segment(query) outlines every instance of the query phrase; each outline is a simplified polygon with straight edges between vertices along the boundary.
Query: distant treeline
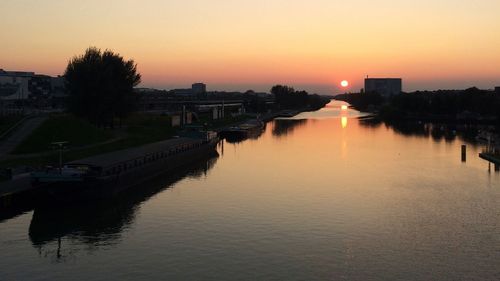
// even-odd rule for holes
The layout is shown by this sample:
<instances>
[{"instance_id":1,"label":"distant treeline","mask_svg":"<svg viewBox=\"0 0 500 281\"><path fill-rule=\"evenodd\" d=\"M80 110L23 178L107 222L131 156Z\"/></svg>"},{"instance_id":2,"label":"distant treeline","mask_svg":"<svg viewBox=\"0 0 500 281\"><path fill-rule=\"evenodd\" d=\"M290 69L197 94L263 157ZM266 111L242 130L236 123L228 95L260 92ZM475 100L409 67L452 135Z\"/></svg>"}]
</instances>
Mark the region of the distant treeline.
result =
<instances>
[{"instance_id":1,"label":"distant treeline","mask_svg":"<svg viewBox=\"0 0 500 281\"><path fill-rule=\"evenodd\" d=\"M323 107L329 102L328 98L315 94L309 94L305 91L297 91L293 88L288 86L281 85L277 85L271 88L271 92L275 97L275 102L282 108L296 109L300 109L306 107L312 110L319 109Z\"/></svg>"},{"instance_id":2,"label":"distant treeline","mask_svg":"<svg viewBox=\"0 0 500 281\"><path fill-rule=\"evenodd\" d=\"M386 101L382 96L378 94L368 93L353 93L351 94L343 94L335 96L335 99L345 101L347 102L355 108L360 111L367 112L372 112L380 108Z\"/></svg>"},{"instance_id":3,"label":"distant treeline","mask_svg":"<svg viewBox=\"0 0 500 281\"><path fill-rule=\"evenodd\" d=\"M437 119L488 120L500 120L500 94L490 91L482 90L474 87L464 90L419 91L410 93L404 93L387 98L384 98L377 94L347 94L336 96L336 99L343 100L349 102L352 106L361 111L367 111L378 112L380 117L387 119L406 119L410 118Z\"/></svg>"}]
</instances>

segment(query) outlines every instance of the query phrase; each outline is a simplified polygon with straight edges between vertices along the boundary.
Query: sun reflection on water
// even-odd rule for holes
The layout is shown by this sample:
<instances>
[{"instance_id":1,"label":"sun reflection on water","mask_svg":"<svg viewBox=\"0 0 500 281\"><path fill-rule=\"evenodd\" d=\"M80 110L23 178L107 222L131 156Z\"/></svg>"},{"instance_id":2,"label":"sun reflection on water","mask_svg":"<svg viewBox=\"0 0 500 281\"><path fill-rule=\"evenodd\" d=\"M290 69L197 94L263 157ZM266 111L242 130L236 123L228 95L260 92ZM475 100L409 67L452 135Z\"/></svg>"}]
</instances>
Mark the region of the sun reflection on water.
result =
<instances>
[{"instance_id":1,"label":"sun reflection on water","mask_svg":"<svg viewBox=\"0 0 500 281\"><path fill-rule=\"evenodd\" d=\"M349 119L345 116L341 117L341 122L342 128L347 128L348 120Z\"/></svg>"}]
</instances>

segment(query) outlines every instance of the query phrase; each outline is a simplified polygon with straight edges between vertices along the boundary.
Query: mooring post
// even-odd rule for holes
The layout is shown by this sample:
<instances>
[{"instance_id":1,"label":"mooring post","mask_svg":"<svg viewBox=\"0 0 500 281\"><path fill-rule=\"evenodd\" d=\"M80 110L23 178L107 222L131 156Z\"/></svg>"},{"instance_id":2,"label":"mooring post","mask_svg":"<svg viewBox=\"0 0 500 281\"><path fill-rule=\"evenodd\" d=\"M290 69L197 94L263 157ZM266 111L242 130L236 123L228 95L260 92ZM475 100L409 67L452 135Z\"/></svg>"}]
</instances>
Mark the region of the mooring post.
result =
<instances>
[{"instance_id":1,"label":"mooring post","mask_svg":"<svg viewBox=\"0 0 500 281\"><path fill-rule=\"evenodd\" d=\"M462 162L466 162L466 145L462 145L461 150L461 156Z\"/></svg>"}]
</instances>

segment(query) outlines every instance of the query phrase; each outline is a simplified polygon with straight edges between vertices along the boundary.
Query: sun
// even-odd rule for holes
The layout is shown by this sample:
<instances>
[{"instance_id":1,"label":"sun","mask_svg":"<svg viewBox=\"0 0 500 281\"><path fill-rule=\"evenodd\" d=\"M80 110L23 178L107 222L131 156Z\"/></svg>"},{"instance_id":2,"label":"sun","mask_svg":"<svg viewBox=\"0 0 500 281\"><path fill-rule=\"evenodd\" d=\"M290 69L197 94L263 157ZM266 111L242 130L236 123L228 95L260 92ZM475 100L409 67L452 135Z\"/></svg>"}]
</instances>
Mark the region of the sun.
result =
<instances>
[{"instance_id":1,"label":"sun","mask_svg":"<svg viewBox=\"0 0 500 281\"><path fill-rule=\"evenodd\" d=\"M344 81L341 81L340 85L345 88L349 86L349 82L346 80L342 80Z\"/></svg>"}]
</instances>

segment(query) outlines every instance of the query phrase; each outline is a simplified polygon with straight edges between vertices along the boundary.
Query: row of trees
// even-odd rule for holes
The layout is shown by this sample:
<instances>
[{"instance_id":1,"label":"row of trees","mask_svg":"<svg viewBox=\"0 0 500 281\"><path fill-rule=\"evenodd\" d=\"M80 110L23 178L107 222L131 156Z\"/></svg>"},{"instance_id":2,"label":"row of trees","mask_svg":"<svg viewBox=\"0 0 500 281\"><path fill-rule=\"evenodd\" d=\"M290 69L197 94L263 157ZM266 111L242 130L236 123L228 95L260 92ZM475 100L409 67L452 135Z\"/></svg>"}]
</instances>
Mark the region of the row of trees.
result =
<instances>
[{"instance_id":1,"label":"row of trees","mask_svg":"<svg viewBox=\"0 0 500 281\"><path fill-rule=\"evenodd\" d=\"M474 87L462 91L448 90L442 90L434 92L416 92L408 94L397 95L390 99L390 104L404 111L416 113L445 114L449 114L454 115L466 112L476 113L484 115L495 115L499 113L500 107L500 95L493 92L482 90Z\"/></svg>"},{"instance_id":2,"label":"row of trees","mask_svg":"<svg viewBox=\"0 0 500 281\"><path fill-rule=\"evenodd\" d=\"M343 94L335 96L335 99L342 100L347 102L357 109L361 111L370 111L373 109L378 108L387 101L380 95L376 93L355 93L353 94Z\"/></svg>"},{"instance_id":3,"label":"row of trees","mask_svg":"<svg viewBox=\"0 0 500 281\"><path fill-rule=\"evenodd\" d=\"M327 102L328 104L328 99L315 94L313 95L308 94L306 91L297 91L292 87L284 85L277 85L272 87L271 92L275 97L275 102L283 108L290 108L294 109L299 108L308 107L312 109L318 109L323 107Z\"/></svg>"},{"instance_id":4,"label":"row of trees","mask_svg":"<svg viewBox=\"0 0 500 281\"><path fill-rule=\"evenodd\" d=\"M377 94L347 94L336 96L336 99L347 101L356 108L362 111L368 111L372 109L379 109L381 117L388 119L403 119L409 115L416 116L432 116L450 119L456 118L461 115L467 116L469 114L485 117L496 117L500 122L500 95L494 92L482 90L475 87L464 90L442 90L430 92L428 91L419 91L411 93L404 93L387 98L384 98Z\"/></svg>"}]
</instances>

